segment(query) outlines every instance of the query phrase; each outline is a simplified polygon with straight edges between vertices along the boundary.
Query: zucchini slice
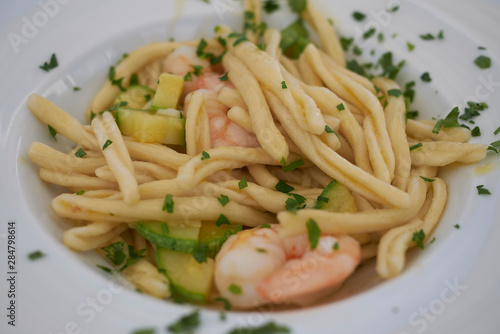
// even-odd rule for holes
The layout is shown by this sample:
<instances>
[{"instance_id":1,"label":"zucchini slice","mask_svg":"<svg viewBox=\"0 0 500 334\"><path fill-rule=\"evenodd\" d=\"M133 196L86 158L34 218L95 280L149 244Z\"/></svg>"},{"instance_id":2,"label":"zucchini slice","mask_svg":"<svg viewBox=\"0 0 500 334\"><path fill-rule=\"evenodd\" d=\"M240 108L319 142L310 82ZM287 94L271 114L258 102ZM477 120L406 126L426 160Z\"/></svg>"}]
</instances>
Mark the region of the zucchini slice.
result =
<instances>
[{"instance_id":1,"label":"zucchini slice","mask_svg":"<svg viewBox=\"0 0 500 334\"><path fill-rule=\"evenodd\" d=\"M358 211L357 210L353 197L350 191L347 187L335 180L327 185L321 194L318 198L314 209L319 209L326 210L332 212L350 212L354 213Z\"/></svg>"},{"instance_id":2,"label":"zucchini slice","mask_svg":"<svg viewBox=\"0 0 500 334\"><path fill-rule=\"evenodd\" d=\"M146 105L155 95L155 91L148 87L140 85L135 85L127 88L127 90L117 96L113 104L113 105L117 105L121 102L127 102L126 108L137 109L143 109Z\"/></svg>"},{"instance_id":3,"label":"zucchini slice","mask_svg":"<svg viewBox=\"0 0 500 334\"><path fill-rule=\"evenodd\" d=\"M235 234L242 230L242 225L225 225L217 226L215 222L202 222L199 235L198 244L198 249L204 252L207 257L214 258L217 254L222 246L223 243L228 239L230 235Z\"/></svg>"},{"instance_id":4,"label":"zucchini slice","mask_svg":"<svg viewBox=\"0 0 500 334\"><path fill-rule=\"evenodd\" d=\"M184 78L176 75L164 73L160 75L157 90L154 98L152 104L152 109L169 109L171 108L176 109L183 91L184 83Z\"/></svg>"},{"instance_id":5,"label":"zucchini slice","mask_svg":"<svg viewBox=\"0 0 500 334\"><path fill-rule=\"evenodd\" d=\"M115 112L116 122L120 130L123 135L131 136L139 142L150 143L158 143L170 145L185 145L185 119L180 118L180 112L178 117L174 117L162 114L158 114L154 111L150 111L125 108L117 108Z\"/></svg>"},{"instance_id":6,"label":"zucchini slice","mask_svg":"<svg viewBox=\"0 0 500 334\"><path fill-rule=\"evenodd\" d=\"M178 221L160 222L140 221L133 226L140 235L155 245L168 249L180 252L189 253L194 253L198 247L198 236L200 231L201 223L198 221L192 221L184 222Z\"/></svg>"},{"instance_id":7,"label":"zucchini slice","mask_svg":"<svg viewBox=\"0 0 500 334\"><path fill-rule=\"evenodd\" d=\"M195 303L202 304L206 303L211 290L214 272L214 260L209 258L203 263L199 263L194 259L193 255L174 251L160 247L156 247L156 254L158 266L162 272L163 271L170 282L170 287L173 295L177 295L190 302Z\"/></svg>"}]
</instances>

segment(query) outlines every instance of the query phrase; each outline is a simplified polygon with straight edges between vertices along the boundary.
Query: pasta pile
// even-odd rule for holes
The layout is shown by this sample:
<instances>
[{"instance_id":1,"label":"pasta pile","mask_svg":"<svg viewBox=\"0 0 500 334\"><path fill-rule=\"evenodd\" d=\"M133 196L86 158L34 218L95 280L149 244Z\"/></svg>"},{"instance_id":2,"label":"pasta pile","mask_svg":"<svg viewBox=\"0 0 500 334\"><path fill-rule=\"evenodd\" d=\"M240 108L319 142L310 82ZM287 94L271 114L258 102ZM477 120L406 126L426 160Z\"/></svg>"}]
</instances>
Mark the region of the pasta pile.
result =
<instances>
[{"instance_id":1,"label":"pasta pile","mask_svg":"<svg viewBox=\"0 0 500 334\"><path fill-rule=\"evenodd\" d=\"M281 36L279 30L268 28L262 37L266 47L263 51L257 46L262 36L251 30L243 39L226 27L218 27L214 39L207 41L206 51L218 55L223 53L222 66L234 88L224 87L216 98L229 109L228 117L258 139L259 148L221 146L212 148L207 112L203 104L204 95L196 91L190 94L190 104L186 111L186 150L182 151L160 144L142 143L122 135L109 109L120 90L108 80L88 108L87 116L96 115L89 125L83 125L67 112L40 96L34 94L28 98L28 107L41 122L78 145L70 153L64 153L38 142L31 144L28 157L40 167L40 179L66 187L73 192L58 195L51 204L56 214L75 223L64 234L63 243L72 250L80 252L95 250L102 254L102 247L121 240L139 250L145 249L145 257L124 270L125 277L145 292L160 298L169 297L168 280L158 271L153 246L128 225L141 220L161 221L184 220L215 221L222 214L230 221L249 227L280 223L282 237L307 233L306 221L315 220L323 234L351 234L362 246L362 260L376 258L376 270L381 277L392 278L403 271L406 250L417 245L412 239L415 232L423 230L426 239L431 236L446 205L447 189L445 182L437 176L438 168L455 162L476 163L486 156L487 145L467 143L471 136L470 130L461 127L445 128L433 132L437 121L407 120L404 97L388 93L401 88L394 81L381 77L370 80L346 69L345 56L335 31L311 0L301 15L318 34L322 47L310 43L296 61L286 57L279 47ZM182 46L198 47L200 40L195 41L154 43L135 50L115 68L117 78L123 78L122 84L126 87L132 74L137 73L141 84L156 88L162 62L173 50ZM358 212L332 212L314 209L316 199L333 179L351 191ZM275 189L280 180L295 188L293 192L306 198L305 208L292 212L285 209L290 195ZM246 0L246 9L255 12L253 19L256 25L261 24L260 1ZM284 173L282 164L301 160L305 163L298 168ZM166 195L171 195L175 208L172 213L162 210ZM231 200L223 207L216 199L223 193ZM239 183L244 175L249 185L241 189ZM81 158L74 155L80 148L87 154ZM219 43L219 38L226 41L225 47ZM211 158L203 159L205 152Z\"/></svg>"}]
</instances>

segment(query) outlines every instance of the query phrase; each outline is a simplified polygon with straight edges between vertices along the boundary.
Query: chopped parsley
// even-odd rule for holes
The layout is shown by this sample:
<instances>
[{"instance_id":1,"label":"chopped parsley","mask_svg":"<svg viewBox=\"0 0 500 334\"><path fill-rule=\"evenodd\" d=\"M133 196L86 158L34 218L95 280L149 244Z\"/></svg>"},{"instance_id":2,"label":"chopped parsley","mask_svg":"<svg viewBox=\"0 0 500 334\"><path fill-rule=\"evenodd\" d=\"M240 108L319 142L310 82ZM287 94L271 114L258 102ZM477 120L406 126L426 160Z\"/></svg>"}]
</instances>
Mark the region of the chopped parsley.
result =
<instances>
[{"instance_id":1,"label":"chopped parsley","mask_svg":"<svg viewBox=\"0 0 500 334\"><path fill-rule=\"evenodd\" d=\"M129 87L137 85L141 84L139 82L138 74L134 73L130 76L129 83Z\"/></svg>"},{"instance_id":2,"label":"chopped parsley","mask_svg":"<svg viewBox=\"0 0 500 334\"><path fill-rule=\"evenodd\" d=\"M282 81L281 83L282 89L287 89L288 88L285 81Z\"/></svg>"},{"instance_id":3,"label":"chopped parsley","mask_svg":"<svg viewBox=\"0 0 500 334\"><path fill-rule=\"evenodd\" d=\"M288 4L291 10L294 12L299 14L303 12L307 7L307 0L288 0Z\"/></svg>"},{"instance_id":4,"label":"chopped parsley","mask_svg":"<svg viewBox=\"0 0 500 334\"><path fill-rule=\"evenodd\" d=\"M407 42L407 47L410 52L411 52L415 49L415 45L409 42Z\"/></svg>"},{"instance_id":5,"label":"chopped parsley","mask_svg":"<svg viewBox=\"0 0 500 334\"><path fill-rule=\"evenodd\" d=\"M199 311L197 310L192 313L182 317L177 321L166 328L172 333L181 334L185 334L192 333L195 329L199 327L200 324Z\"/></svg>"},{"instance_id":6,"label":"chopped parsley","mask_svg":"<svg viewBox=\"0 0 500 334\"><path fill-rule=\"evenodd\" d=\"M230 225L230 221L228 219L224 214L220 214L216 222L216 226L220 227L222 225Z\"/></svg>"},{"instance_id":7,"label":"chopped parsley","mask_svg":"<svg viewBox=\"0 0 500 334\"><path fill-rule=\"evenodd\" d=\"M206 151L204 151L200 154L202 155L201 160L205 160L210 158L209 152L208 154Z\"/></svg>"},{"instance_id":8,"label":"chopped parsley","mask_svg":"<svg viewBox=\"0 0 500 334\"><path fill-rule=\"evenodd\" d=\"M309 219L306 223L306 228L307 226L309 240L311 249L316 249L317 245L318 245L321 232L317 224L313 219Z\"/></svg>"},{"instance_id":9,"label":"chopped parsley","mask_svg":"<svg viewBox=\"0 0 500 334\"><path fill-rule=\"evenodd\" d=\"M460 225L459 224L455 224L454 226L456 229L460 229Z\"/></svg>"},{"instance_id":10,"label":"chopped parsley","mask_svg":"<svg viewBox=\"0 0 500 334\"><path fill-rule=\"evenodd\" d=\"M418 116L419 112L417 111L410 111L406 112L406 118L409 119L416 119Z\"/></svg>"},{"instance_id":11,"label":"chopped parsley","mask_svg":"<svg viewBox=\"0 0 500 334\"><path fill-rule=\"evenodd\" d=\"M284 53L284 54L293 59L298 59L301 54L310 42L308 38L308 33L304 26L303 19L299 19L281 31L281 36L280 47Z\"/></svg>"},{"instance_id":12,"label":"chopped parsley","mask_svg":"<svg viewBox=\"0 0 500 334\"><path fill-rule=\"evenodd\" d=\"M192 81L192 74L193 73L189 72L184 76L184 81L187 82Z\"/></svg>"},{"instance_id":13,"label":"chopped parsley","mask_svg":"<svg viewBox=\"0 0 500 334\"><path fill-rule=\"evenodd\" d=\"M398 89L390 89L392 90L388 90L388 94L389 96L393 96L397 98L398 98L402 95L402 91Z\"/></svg>"},{"instance_id":14,"label":"chopped parsley","mask_svg":"<svg viewBox=\"0 0 500 334\"><path fill-rule=\"evenodd\" d=\"M214 299L214 301L219 302L220 302L224 303L224 308L226 311L231 310L232 306L230 302L226 298L222 297L218 297Z\"/></svg>"},{"instance_id":15,"label":"chopped parsley","mask_svg":"<svg viewBox=\"0 0 500 334\"><path fill-rule=\"evenodd\" d=\"M287 211L295 213L298 210L304 209L306 206L305 201L306 203L306 198L300 195L296 194L290 193L291 198L288 198L285 203L285 207Z\"/></svg>"},{"instance_id":16,"label":"chopped parsley","mask_svg":"<svg viewBox=\"0 0 500 334\"><path fill-rule=\"evenodd\" d=\"M439 133L440 129L443 127L445 128L460 127L460 123L459 125L458 120L459 111L458 107L455 107L446 117L445 119L439 119L433 129L432 132L436 134Z\"/></svg>"},{"instance_id":17,"label":"chopped parsley","mask_svg":"<svg viewBox=\"0 0 500 334\"><path fill-rule=\"evenodd\" d=\"M363 21L366 17L366 15L360 12L357 11L352 13L352 17L357 21L359 22Z\"/></svg>"},{"instance_id":18,"label":"chopped parsley","mask_svg":"<svg viewBox=\"0 0 500 334\"><path fill-rule=\"evenodd\" d=\"M104 150L110 146L110 145L114 143L112 141L108 139L108 141L107 139L104 145L103 144L102 150Z\"/></svg>"},{"instance_id":19,"label":"chopped parsley","mask_svg":"<svg viewBox=\"0 0 500 334\"><path fill-rule=\"evenodd\" d=\"M125 260L127 256L123 250L124 245L124 241L119 241L104 247L100 248L107 253L106 256L114 265L121 265Z\"/></svg>"},{"instance_id":20,"label":"chopped parsley","mask_svg":"<svg viewBox=\"0 0 500 334\"><path fill-rule=\"evenodd\" d=\"M147 103L148 102L151 100L151 95L150 94L146 94L145 96L144 94L144 97Z\"/></svg>"},{"instance_id":21,"label":"chopped parsley","mask_svg":"<svg viewBox=\"0 0 500 334\"><path fill-rule=\"evenodd\" d=\"M106 266L101 265L97 264L96 263L96 267L107 273L112 273L112 269Z\"/></svg>"},{"instance_id":22,"label":"chopped parsley","mask_svg":"<svg viewBox=\"0 0 500 334\"><path fill-rule=\"evenodd\" d=\"M90 117L91 121L96 117L96 115L92 110L90 113Z\"/></svg>"},{"instance_id":23,"label":"chopped parsley","mask_svg":"<svg viewBox=\"0 0 500 334\"><path fill-rule=\"evenodd\" d=\"M82 195L87 191L83 190L81 190L75 193L77 195Z\"/></svg>"},{"instance_id":24,"label":"chopped parsley","mask_svg":"<svg viewBox=\"0 0 500 334\"><path fill-rule=\"evenodd\" d=\"M132 245L128 245L129 254L124 265L119 269L119 273L123 271L130 266L134 264L141 259L145 257L146 256L142 254L147 250L143 249L136 252L133 246Z\"/></svg>"},{"instance_id":25,"label":"chopped parsley","mask_svg":"<svg viewBox=\"0 0 500 334\"><path fill-rule=\"evenodd\" d=\"M219 80L222 81L227 81L228 79L228 72L227 72L221 77L219 77Z\"/></svg>"},{"instance_id":26,"label":"chopped parsley","mask_svg":"<svg viewBox=\"0 0 500 334\"><path fill-rule=\"evenodd\" d=\"M229 38L234 38L236 39L234 43L233 42L233 46L236 46L242 43L243 42L248 41L248 38L244 35L239 33L233 32L228 35Z\"/></svg>"},{"instance_id":27,"label":"chopped parsley","mask_svg":"<svg viewBox=\"0 0 500 334\"><path fill-rule=\"evenodd\" d=\"M492 151L498 154L500 154L499 150L500 148L500 141L496 141L492 143L491 143L489 147L488 146L488 150Z\"/></svg>"},{"instance_id":28,"label":"chopped parsley","mask_svg":"<svg viewBox=\"0 0 500 334\"><path fill-rule=\"evenodd\" d=\"M262 248L256 248L255 250L260 253L267 253L267 250Z\"/></svg>"},{"instance_id":29,"label":"chopped parsley","mask_svg":"<svg viewBox=\"0 0 500 334\"><path fill-rule=\"evenodd\" d=\"M481 136L481 132L479 127L478 126L474 127L471 131L472 138L473 137L477 137Z\"/></svg>"},{"instance_id":30,"label":"chopped parsley","mask_svg":"<svg viewBox=\"0 0 500 334\"><path fill-rule=\"evenodd\" d=\"M431 179L421 176L419 177L421 178L426 182L431 183L435 181L435 179Z\"/></svg>"},{"instance_id":31,"label":"chopped parsley","mask_svg":"<svg viewBox=\"0 0 500 334\"><path fill-rule=\"evenodd\" d=\"M373 28L371 28L365 32L364 32L362 36L365 40L370 38L376 33L376 29L372 27Z\"/></svg>"},{"instance_id":32,"label":"chopped parsley","mask_svg":"<svg viewBox=\"0 0 500 334\"><path fill-rule=\"evenodd\" d=\"M57 133L57 132L54 128L49 125L48 126L49 132L51 136L52 136L55 141L57 141L56 137Z\"/></svg>"},{"instance_id":33,"label":"chopped parsley","mask_svg":"<svg viewBox=\"0 0 500 334\"><path fill-rule=\"evenodd\" d=\"M162 211L165 211L169 213L173 213L174 211L174 204L173 197L171 194L167 194L164 200Z\"/></svg>"},{"instance_id":34,"label":"chopped parsley","mask_svg":"<svg viewBox=\"0 0 500 334\"><path fill-rule=\"evenodd\" d=\"M241 295L242 293L242 288L239 286L235 284L230 284L229 288L228 288L231 293L235 295Z\"/></svg>"},{"instance_id":35,"label":"chopped parsley","mask_svg":"<svg viewBox=\"0 0 500 334\"><path fill-rule=\"evenodd\" d=\"M133 332L131 333L134 334L155 334L156 332L157 331L153 328L143 328L145 329L140 329L136 330Z\"/></svg>"},{"instance_id":36,"label":"chopped parsley","mask_svg":"<svg viewBox=\"0 0 500 334\"><path fill-rule=\"evenodd\" d=\"M363 50L356 45L355 44L353 51L354 54L358 56L361 56L363 52Z\"/></svg>"},{"instance_id":37,"label":"chopped parsley","mask_svg":"<svg viewBox=\"0 0 500 334\"><path fill-rule=\"evenodd\" d=\"M437 36L437 39L442 40L444 39L444 31L442 30L440 30Z\"/></svg>"},{"instance_id":38,"label":"chopped parsley","mask_svg":"<svg viewBox=\"0 0 500 334\"><path fill-rule=\"evenodd\" d=\"M423 249L424 247L423 242L425 238L425 233L422 229L413 233L412 241L414 241L415 242L417 247Z\"/></svg>"},{"instance_id":39,"label":"chopped parsley","mask_svg":"<svg viewBox=\"0 0 500 334\"><path fill-rule=\"evenodd\" d=\"M80 147L75 153L74 155L79 158L83 158L83 157L88 154L82 149Z\"/></svg>"},{"instance_id":40,"label":"chopped parsley","mask_svg":"<svg viewBox=\"0 0 500 334\"><path fill-rule=\"evenodd\" d=\"M248 184L244 175L241 180L238 183L239 188L240 190L245 188L248 187Z\"/></svg>"},{"instance_id":41,"label":"chopped parsley","mask_svg":"<svg viewBox=\"0 0 500 334\"><path fill-rule=\"evenodd\" d=\"M221 194L220 197L217 198L220 204L224 207L230 200L228 196Z\"/></svg>"},{"instance_id":42,"label":"chopped parsley","mask_svg":"<svg viewBox=\"0 0 500 334\"><path fill-rule=\"evenodd\" d=\"M53 69L58 67L58 61L56 56L55 53L53 53L50 58L49 62L44 62L44 64L38 67L41 69L47 72L48 72Z\"/></svg>"},{"instance_id":43,"label":"chopped parsley","mask_svg":"<svg viewBox=\"0 0 500 334\"><path fill-rule=\"evenodd\" d=\"M73 91L76 91L74 92L79 91L82 89L79 87L75 86L74 88L73 86Z\"/></svg>"},{"instance_id":44,"label":"chopped parsley","mask_svg":"<svg viewBox=\"0 0 500 334\"><path fill-rule=\"evenodd\" d=\"M378 42L380 43L384 42L385 37L384 37L383 33L379 33L377 37L378 38ZM372 55L374 54L375 50L372 50L373 54Z\"/></svg>"},{"instance_id":45,"label":"chopped parsley","mask_svg":"<svg viewBox=\"0 0 500 334\"><path fill-rule=\"evenodd\" d=\"M494 135L498 135L496 134L500 133L500 127L499 127L494 131Z\"/></svg>"},{"instance_id":46,"label":"chopped parsley","mask_svg":"<svg viewBox=\"0 0 500 334\"><path fill-rule=\"evenodd\" d=\"M194 69L193 73L195 76L199 76L201 75L203 70L203 66L199 65L192 65L193 69Z\"/></svg>"},{"instance_id":47,"label":"chopped parsley","mask_svg":"<svg viewBox=\"0 0 500 334\"><path fill-rule=\"evenodd\" d=\"M270 14L279 9L280 7L276 0L265 0L263 8L266 13Z\"/></svg>"},{"instance_id":48,"label":"chopped parsley","mask_svg":"<svg viewBox=\"0 0 500 334\"><path fill-rule=\"evenodd\" d=\"M344 51L348 51L349 47L351 46L354 41L354 38L347 38L341 37L340 40L341 45Z\"/></svg>"},{"instance_id":49,"label":"chopped parsley","mask_svg":"<svg viewBox=\"0 0 500 334\"><path fill-rule=\"evenodd\" d=\"M423 146L423 144L421 143L419 143L410 147L410 151L414 150Z\"/></svg>"},{"instance_id":50,"label":"chopped parsley","mask_svg":"<svg viewBox=\"0 0 500 334\"><path fill-rule=\"evenodd\" d=\"M260 228L270 228L271 227L270 224L264 224L259 227Z\"/></svg>"},{"instance_id":51,"label":"chopped parsley","mask_svg":"<svg viewBox=\"0 0 500 334\"><path fill-rule=\"evenodd\" d=\"M393 13L394 13L398 11L399 10L399 6L395 6L386 10L388 11L386 12Z\"/></svg>"},{"instance_id":52,"label":"chopped parsley","mask_svg":"<svg viewBox=\"0 0 500 334\"><path fill-rule=\"evenodd\" d=\"M381 67L383 71L380 76L385 76L393 80L395 79L404 65L406 61L402 61L395 65L394 66L392 52L388 52L384 54L383 54L379 60L378 63Z\"/></svg>"},{"instance_id":53,"label":"chopped parsley","mask_svg":"<svg viewBox=\"0 0 500 334\"><path fill-rule=\"evenodd\" d=\"M345 107L343 103L340 103L340 104L336 106L336 108L338 111L342 111L345 110Z\"/></svg>"},{"instance_id":54,"label":"chopped parsley","mask_svg":"<svg viewBox=\"0 0 500 334\"><path fill-rule=\"evenodd\" d=\"M464 110L464 114L463 114L459 116L460 119L465 121L469 121L478 116L480 116L480 111L483 111L489 107L486 103L482 102L478 102L468 101L467 106Z\"/></svg>"},{"instance_id":55,"label":"chopped parsley","mask_svg":"<svg viewBox=\"0 0 500 334\"><path fill-rule=\"evenodd\" d=\"M484 188L484 185L480 185L476 187L479 195L491 195L490 191L488 189Z\"/></svg>"},{"instance_id":56,"label":"chopped parsley","mask_svg":"<svg viewBox=\"0 0 500 334\"><path fill-rule=\"evenodd\" d=\"M232 330L227 334L272 334L291 333L291 331L288 327L275 324L274 322L269 322L259 327L239 327Z\"/></svg>"},{"instance_id":57,"label":"chopped parsley","mask_svg":"<svg viewBox=\"0 0 500 334\"><path fill-rule=\"evenodd\" d=\"M299 167L304 165L304 161L301 159L299 159L287 165L284 165L282 168L284 172L288 172L298 168Z\"/></svg>"},{"instance_id":58,"label":"chopped parsley","mask_svg":"<svg viewBox=\"0 0 500 334\"><path fill-rule=\"evenodd\" d=\"M427 72L423 73L421 76L421 80L428 83L429 82L433 81L432 80L429 73Z\"/></svg>"},{"instance_id":59,"label":"chopped parsley","mask_svg":"<svg viewBox=\"0 0 500 334\"><path fill-rule=\"evenodd\" d=\"M39 259L45 256L46 255L39 250L38 250L28 254L29 261L30 259L31 261Z\"/></svg>"},{"instance_id":60,"label":"chopped parsley","mask_svg":"<svg viewBox=\"0 0 500 334\"><path fill-rule=\"evenodd\" d=\"M125 91L126 89L122 86L122 82L124 78L116 79L116 73L114 65L109 68L108 74L108 78L111 84L117 86L120 90L121 91Z\"/></svg>"},{"instance_id":61,"label":"chopped parsley","mask_svg":"<svg viewBox=\"0 0 500 334\"><path fill-rule=\"evenodd\" d=\"M481 55L474 60L474 62L478 67L482 69L486 69L491 67L491 60L489 57L483 56Z\"/></svg>"},{"instance_id":62,"label":"chopped parsley","mask_svg":"<svg viewBox=\"0 0 500 334\"><path fill-rule=\"evenodd\" d=\"M280 192L284 193L288 193L294 190L295 190L295 188L289 185L283 181L282 180L278 180L280 181L276 184L275 189L279 191Z\"/></svg>"},{"instance_id":63,"label":"chopped parsley","mask_svg":"<svg viewBox=\"0 0 500 334\"><path fill-rule=\"evenodd\" d=\"M435 39L434 35L433 35L429 33L425 34L418 36L423 40L427 41L431 40L435 40Z\"/></svg>"},{"instance_id":64,"label":"chopped parsley","mask_svg":"<svg viewBox=\"0 0 500 334\"><path fill-rule=\"evenodd\" d=\"M337 242L335 242L332 248L334 250L338 250L339 248L339 243Z\"/></svg>"}]
</instances>

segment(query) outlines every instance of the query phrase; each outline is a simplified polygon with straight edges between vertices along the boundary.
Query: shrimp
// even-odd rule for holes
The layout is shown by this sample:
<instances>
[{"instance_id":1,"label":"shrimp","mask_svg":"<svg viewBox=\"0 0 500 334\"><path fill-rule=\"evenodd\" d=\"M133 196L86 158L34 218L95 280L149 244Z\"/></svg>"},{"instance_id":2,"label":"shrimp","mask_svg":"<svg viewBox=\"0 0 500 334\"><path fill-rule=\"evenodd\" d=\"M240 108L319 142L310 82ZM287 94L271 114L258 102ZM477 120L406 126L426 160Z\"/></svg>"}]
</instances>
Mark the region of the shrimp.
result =
<instances>
[{"instance_id":1,"label":"shrimp","mask_svg":"<svg viewBox=\"0 0 500 334\"><path fill-rule=\"evenodd\" d=\"M191 81L186 81L184 85L184 113L186 113L189 105L191 92L200 91L204 96L204 107L206 108L209 120L210 134L212 147L225 146L260 147L255 135L249 133L240 126L230 120L227 115L228 108L222 104L216 99L222 88L227 87L235 88L229 81L221 81L220 78L224 75L212 71L209 60L197 58L195 47L180 47L172 52L166 60L163 67L163 71L177 75L184 76L190 72L193 72L194 66L202 66L203 68L198 76L191 74Z\"/></svg>"},{"instance_id":2,"label":"shrimp","mask_svg":"<svg viewBox=\"0 0 500 334\"><path fill-rule=\"evenodd\" d=\"M353 273L360 261L361 251L359 243L350 236L342 235L322 235L315 250L310 250L310 243L307 233L282 239L279 235L280 225L272 225L271 228L256 228L240 232L230 237L223 245L215 260L215 284L220 294L231 302L235 306L242 308L252 308L267 303L280 304L287 302L300 302L310 296L326 290L333 290L337 288Z\"/></svg>"}]
</instances>

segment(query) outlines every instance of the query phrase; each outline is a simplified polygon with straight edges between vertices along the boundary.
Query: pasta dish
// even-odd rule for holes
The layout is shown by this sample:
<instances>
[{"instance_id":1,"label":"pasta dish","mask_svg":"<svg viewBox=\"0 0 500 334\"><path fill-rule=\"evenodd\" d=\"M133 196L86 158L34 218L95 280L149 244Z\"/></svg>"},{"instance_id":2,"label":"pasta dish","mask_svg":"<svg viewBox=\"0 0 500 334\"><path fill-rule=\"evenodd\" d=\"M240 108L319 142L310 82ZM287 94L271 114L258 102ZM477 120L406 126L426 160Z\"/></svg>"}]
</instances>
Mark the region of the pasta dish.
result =
<instances>
[{"instance_id":1,"label":"pasta dish","mask_svg":"<svg viewBox=\"0 0 500 334\"><path fill-rule=\"evenodd\" d=\"M311 0L303 3L305 8L292 8L300 18L283 31L265 26L260 0L246 0L243 33L218 25L211 39L152 43L135 50L110 69L107 81L86 110L89 123L85 125L50 101L34 93L28 100L29 110L53 133L66 137L77 145L71 152L61 152L37 141L31 145L28 157L40 167L40 179L69 189L52 200L54 213L72 223L64 234L63 243L76 252L97 251L109 264L100 269L120 273L142 291L158 298L179 299L197 304L222 303L227 308L250 309L265 304L298 304L314 302L335 291L366 261L376 261L377 274L388 280L404 271L407 250L429 242L447 203L447 184L437 176L439 168L456 162L470 164L483 160L487 153L487 145L468 143L472 132L458 123L458 108L443 119L417 120L408 117L408 102L402 88L394 81L397 66L380 76L364 76L347 66L344 48L333 26ZM304 34L304 24L310 25L320 42L312 43Z\"/></svg>"}]
</instances>

